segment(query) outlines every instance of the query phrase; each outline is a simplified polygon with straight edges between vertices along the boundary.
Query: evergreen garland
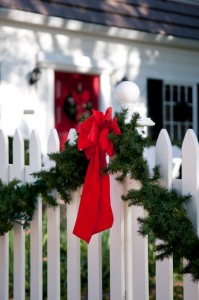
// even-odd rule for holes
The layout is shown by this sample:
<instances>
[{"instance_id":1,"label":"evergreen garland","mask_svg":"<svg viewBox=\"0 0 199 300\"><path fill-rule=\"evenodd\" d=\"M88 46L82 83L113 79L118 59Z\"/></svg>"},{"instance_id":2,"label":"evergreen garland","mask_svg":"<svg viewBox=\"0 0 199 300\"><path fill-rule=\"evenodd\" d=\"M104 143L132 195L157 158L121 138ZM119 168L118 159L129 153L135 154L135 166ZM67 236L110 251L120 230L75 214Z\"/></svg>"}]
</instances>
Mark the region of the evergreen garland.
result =
<instances>
[{"instance_id":1,"label":"evergreen garland","mask_svg":"<svg viewBox=\"0 0 199 300\"><path fill-rule=\"evenodd\" d=\"M17 180L14 180L7 184L3 184L0 180L0 236L12 229L14 223L18 223L26 227L31 220L37 205L37 199L38 193L37 184L33 185L28 183L24 184Z\"/></svg>"},{"instance_id":2,"label":"evergreen garland","mask_svg":"<svg viewBox=\"0 0 199 300\"><path fill-rule=\"evenodd\" d=\"M108 172L111 174L116 174L118 182L123 182L127 176L140 182L140 189L136 190L132 189L122 196L123 200L128 202L129 206L134 205L143 207L147 212L147 216L138 220L140 224L139 232L144 236L150 233L154 234L155 238L159 239L160 243L157 247L157 258L162 260L172 255L180 262L184 257L188 263L180 272L192 274L193 280L199 280L199 239L188 217L185 209L186 205L191 199L190 195L183 196L178 194L175 190L169 190L163 187L159 183L160 174L158 165L150 172L146 159L143 156L144 148L150 144L149 138L143 136L138 133L136 126L139 115L135 114L132 118L130 124L125 124L126 111L124 110L116 115L118 124L121 131L121 135L116 135L112 133L108 136L114 145L115 154L106 168L102 170L103 173ZM54 166L49 170L43 170L32 175L36 178L33 184L28 183L22 184L19 180L14 180L7 184L0 181L0 233L1 235L10 230L16 222L25 226L29 225L37 205L38 196L41 195L44 201L51 206L58 206L53 190L56 191L65 202L70 203L70 194L84 183L85 176L88 165L88 161L85 156L83 151L77 150L77 140L73 146L67 141L65 145L65 150L60 153L53 153L49 155L50 159L54 162Z\"/></svg>"},{"instance_id":3,"label":"evergreen garland","mask_svg":"<svg viewBox=\"0 0 199 300\"><path fill-rule=\"evenodd\" d=\"M139 181L141 186L139 190L130 189L127 194L122 196L123 201L128 201L129 206L134 205L143 207L147 213L147 217L138 219L140 224L139 233L145 236L152 232L155 237L160 240L160 244L156 247L157 253L157 259L163 260L165 258L174 255L176 260L180 262L184 257L187 261L187 263L180 272L185 273L190 273L193 280L199 280L199 240L191 222L188 217L185 209L186 205L191 199L191 195L180 195L173 189L170 191L160 185L158 180L160 177L158 165L150 173L147 161L143 156L144 149L149 143L149 139L138 134L136 127L136 123L139 115L135 114L132 118L130 124L125 124L125 110L121 113L117 114L117 121L122 133L120 136L112 135L110 137L114 144L115 154L116 154L107 167L107 171L112 174L119 173L116 179L122 183L127 175L132 179Z\"/></svg>"},{"instance_id":4,"label":"evergreen garland","mask_svg":"<svg viewBox=\"0 0 199 300\"><path fill-rule=\"evenodd\" d=\"M89 162L84 154L84 152L77 149L77 140L74 145L70 145L70 141L65 142L65 147L64 151L55 153L49 154L49 157L54 163L56 165L49 170L44 170L33 174L34 177L46 187L42 192L42 196L48 204L53 203L56 201L52 193L53 190L56 190L61 198L63 200L67 203L70 203L71 197L71 193L77 190L84 182L87 168Z\"/></svg>"},{"instance_id":5,"label":"evergreen garland","mask_svg":"<svg viewBox=\"0 0 199 300\"><path fill-rule=\"evenodd\" d=\"M32 175L36 178L34 184L26 183L24 184L18 180L12 180L9 184L4 184L0 179L0 236L12 229L14 223L20 223L24 228L29 225L37 205L37 200L40 195L45 203L49 206L54 207L58 205L54 191L56 191L58 194L65 202L70 203L71 193L74 191L84 183L85 176L88 164L88 161L83 152L77 149L77 144L71 146L68 140L65 145L65 150L61 152L49 154L50 159L55 162L55 166L50 168L50 170L43 170Z\"/></svg>"}]
</instances>

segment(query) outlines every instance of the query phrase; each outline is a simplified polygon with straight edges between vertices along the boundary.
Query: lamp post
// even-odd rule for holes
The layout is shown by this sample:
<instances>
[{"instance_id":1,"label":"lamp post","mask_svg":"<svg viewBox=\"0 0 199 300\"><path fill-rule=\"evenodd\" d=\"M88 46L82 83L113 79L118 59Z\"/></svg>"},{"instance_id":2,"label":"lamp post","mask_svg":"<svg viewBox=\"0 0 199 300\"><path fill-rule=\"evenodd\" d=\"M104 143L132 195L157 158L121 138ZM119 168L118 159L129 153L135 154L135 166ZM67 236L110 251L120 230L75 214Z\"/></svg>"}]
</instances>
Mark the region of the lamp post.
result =
<instances>
[{"instance_id":1,"label":"lamp post","mask_svg":"<svg viewBox=\"0 0 199 300\"><path fill-rule=\"evenodd\" d=\"M134 108L134 104L137 102L140 95L140 91L139 88L134 82L130 81L123 81L116 87L115 92L117 100L119 101L122 107L122 108L127 109L127 116L125 122L128 123L130 122L132 116L135 112ZM153 126L156 124L150 119L152 118L139 118L137 121L137 128L140 133L142 133L143 129L143 127L148 126Z\"/></svg>"}]
</instances>

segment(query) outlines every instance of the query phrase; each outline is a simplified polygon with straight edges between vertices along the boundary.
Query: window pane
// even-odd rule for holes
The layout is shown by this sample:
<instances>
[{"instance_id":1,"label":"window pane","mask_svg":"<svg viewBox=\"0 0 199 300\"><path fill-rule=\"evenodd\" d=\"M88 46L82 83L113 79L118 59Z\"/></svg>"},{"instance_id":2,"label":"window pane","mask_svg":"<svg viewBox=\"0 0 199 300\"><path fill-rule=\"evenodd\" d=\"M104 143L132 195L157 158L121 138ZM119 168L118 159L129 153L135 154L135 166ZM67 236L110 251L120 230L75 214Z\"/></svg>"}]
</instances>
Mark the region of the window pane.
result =
<instances>
[{"instance_id":1,"label":"window pane","mask_svg":"<svg viewBox=\"0 0 199 300\"><path fill-rule=\"evenodd\" d=\"M193 111L194 107L193 98L193 87L191 86L175 85L167 83L164 90L165 91L164 95L163 104L163 121L164 127L167 130L171 140L182 141L183 138L188 127L193 127Z\"/></svg>"},{"instance_id":2,"label":"window pane","mask_svg":"<svg viewBox=\"0 0 199 300\"><path fill-rule=\"evenodd\" d=\"M173 86L173 101L176 102L178 101L178 88L175 84L175 86Z\"/></svg>"},{"instance_id":3,"label":"window pane","mask_svg":"<svg viewBox=\"0 0 199 300\"><path fill-rule=\"evenodd\" d=\"M188 118L189 122L193 122L193 116L192 107L188 107L190 108L187 110L189 110L188 114Z\"/></svg>"},{"instance_id":4,"label":"window pane","mask_svg":"<svg viewBox=\"0 0 199 300\"><path fill-rule=\"evenodd\" d=\"M170 100L170 86L168 85L166 85L165 90L165 97L167 102L171 101Z\"/></svg>"},{"instance_id":5,"label":"window pane","mask_svg":"<svg viewBox=\"0 0 199 300\"><path fill-rule=\"evenodd\" d=\"M170 106L166 105L166 121L169 121L170 119Z\"/></svg>"},{"instance_id":6,"label":"window pane","mask_svg":"<svg viewBox=\"0 0 199 300\"><path fill-rule=\"evenodd\" d=\"M181 86L180 89L180 100L181 102L185 102L185 87Z\"/></svg>"},{"instance_id":7,"label":"window pane","mask_svg":"<svg viewBox=\"0 0 199 300\"><path fill-rule=\"evenodd\" d=\"M193 100L192 93L192 87L188 87L188 103L192 104L192 98Z\"/></svg>"}]
</instances>

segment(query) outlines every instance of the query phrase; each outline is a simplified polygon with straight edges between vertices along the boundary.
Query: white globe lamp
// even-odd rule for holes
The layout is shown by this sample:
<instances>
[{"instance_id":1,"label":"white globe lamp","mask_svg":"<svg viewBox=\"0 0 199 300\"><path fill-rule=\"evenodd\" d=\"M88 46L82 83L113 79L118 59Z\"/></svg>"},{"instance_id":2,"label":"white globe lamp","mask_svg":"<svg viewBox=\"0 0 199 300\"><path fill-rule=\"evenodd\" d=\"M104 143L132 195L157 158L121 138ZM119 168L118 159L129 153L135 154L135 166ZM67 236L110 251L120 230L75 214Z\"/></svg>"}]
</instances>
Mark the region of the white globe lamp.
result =
<instances>
[{"instance_id":1,"label":"white globe lamp","mask_svg":"<svg viewBox=\"0 0 199 300\"><path fill-rule=\"evenodd\" d=\"M134 82L130 81L124 81L117 85L117 86L115 90L115 96L117 100L118 100L122 107L122 108L127 109L126 123L129 123L133 114L135 113L133 106L138 101L140 94L140 90L138 86ZM148 126L153 126L156 124L149 118L141 118L137 120L137 125L141 127Z\"/></svg>"}]
</instances>

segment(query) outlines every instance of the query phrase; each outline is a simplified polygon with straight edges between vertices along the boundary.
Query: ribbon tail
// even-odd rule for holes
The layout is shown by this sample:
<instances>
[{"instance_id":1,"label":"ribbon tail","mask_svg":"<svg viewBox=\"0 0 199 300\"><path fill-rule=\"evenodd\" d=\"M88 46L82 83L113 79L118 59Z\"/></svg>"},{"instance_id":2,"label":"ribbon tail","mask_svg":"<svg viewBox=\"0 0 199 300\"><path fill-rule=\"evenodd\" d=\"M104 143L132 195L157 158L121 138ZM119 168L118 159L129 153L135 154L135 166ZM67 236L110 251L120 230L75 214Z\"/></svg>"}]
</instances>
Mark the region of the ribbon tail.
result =
<instances>
[{"instance_id":1,"label":"ribbon tail","mask_svg":"<svg viewBox=\"0 0 199 300\"><path fill-rule=\"evenodd\" d=\"M73 232L76 236L84 240L89 243L93 233L95 226L97 218L99 202L100 194L100 178L99 151L99 147L96 147L95 152L92 156L88 167L84 184L80 203L77 217Z\"/></svg>"},{"instance_id":2,"label":"ribbon tail","mask_svg":"<svg viewBox=\"0 0 199 300\"><path fill-rule=\"evenodd\" d=\"M110 179L108 174L106 174L100 176L100 187L101 185L100 192L100 197L98 211L98 216L95 228L94 229L94 233L97 233L108 229L112 227L113 223L113 215L111 206L110 195ZM100 171L106 164L105 153L101 153Z\"/></svg>"},{"instance_id":3,"label":"ribbon tail","mask_svg":"<svg viewBox=\"0 0 199 300\"><path fill-rule=\"evenodd\" d=\"M102 176L101 169L104 165L105 157L105 154L103 159L103 157L97 145L95 151L92 156L88 167L84 185L77 218L76 221L73 232L76 236L84 240L85 240L88 244L93 234L100 232L107 229L111 227L113 223L113 216L110 204L110 190L109 175Z\"/></svg>"}]
</instances>

